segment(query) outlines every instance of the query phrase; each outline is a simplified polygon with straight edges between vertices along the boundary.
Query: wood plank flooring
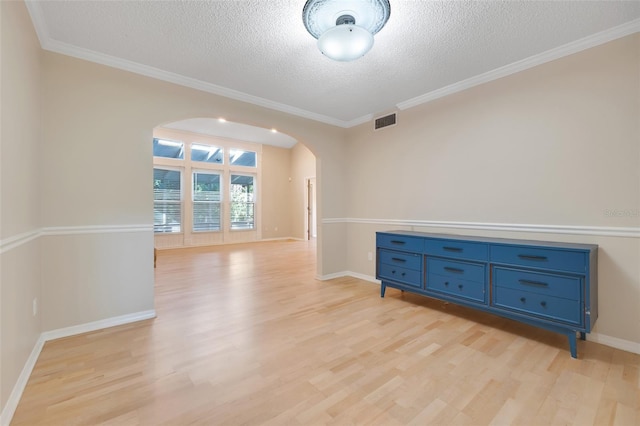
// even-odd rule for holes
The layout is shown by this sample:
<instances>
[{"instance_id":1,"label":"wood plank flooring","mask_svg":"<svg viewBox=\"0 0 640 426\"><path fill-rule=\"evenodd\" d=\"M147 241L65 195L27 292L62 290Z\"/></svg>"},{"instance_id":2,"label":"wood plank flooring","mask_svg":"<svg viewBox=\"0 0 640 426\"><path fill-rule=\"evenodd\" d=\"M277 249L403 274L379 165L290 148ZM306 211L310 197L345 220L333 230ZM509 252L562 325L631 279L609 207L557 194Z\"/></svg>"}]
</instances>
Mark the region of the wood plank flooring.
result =
<instances>
[{"instance_id":1,"label":"wood plank flooring","mask_svg":"<svg viewBox=\"0 0 640 426\"><path fill-rule=\"evenodd\" d=\"M459 424L536 425L567 424L640 425L640 356L590 342L578 342L578 360L572 359L563 336L457 306L389 289L384 300L379 297L379 286L349 277L322 282L315 279L315 248L311 242L287 241L165 251L159 252L156 271L156 319L52 341L45 344L11 424L97 425L322 425L439 425Z\"/></svg>"}]
</instances>

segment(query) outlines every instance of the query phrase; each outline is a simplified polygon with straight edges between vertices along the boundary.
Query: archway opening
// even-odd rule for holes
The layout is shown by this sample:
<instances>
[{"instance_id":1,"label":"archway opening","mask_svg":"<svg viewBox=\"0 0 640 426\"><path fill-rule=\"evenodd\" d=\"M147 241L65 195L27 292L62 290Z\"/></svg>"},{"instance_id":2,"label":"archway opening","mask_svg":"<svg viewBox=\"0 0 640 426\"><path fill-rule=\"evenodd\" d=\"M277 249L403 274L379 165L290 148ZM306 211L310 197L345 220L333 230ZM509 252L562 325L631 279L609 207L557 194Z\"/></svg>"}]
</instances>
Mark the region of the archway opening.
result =
<instances>
[{"instance_id":1,"label":"archway opening","mask_svg":"<svg viewBox=\"0 0 640 426\"><path fill-rule=\"evenodd\" d=\"M163 124L153 129L154 158L154 242L157 249L201 246L284 239L315 240L316 206L314 183L316 178L316 158L310 150L294 138L279 131L214 118L198 117Z\"/></svg>"}]
</instances>

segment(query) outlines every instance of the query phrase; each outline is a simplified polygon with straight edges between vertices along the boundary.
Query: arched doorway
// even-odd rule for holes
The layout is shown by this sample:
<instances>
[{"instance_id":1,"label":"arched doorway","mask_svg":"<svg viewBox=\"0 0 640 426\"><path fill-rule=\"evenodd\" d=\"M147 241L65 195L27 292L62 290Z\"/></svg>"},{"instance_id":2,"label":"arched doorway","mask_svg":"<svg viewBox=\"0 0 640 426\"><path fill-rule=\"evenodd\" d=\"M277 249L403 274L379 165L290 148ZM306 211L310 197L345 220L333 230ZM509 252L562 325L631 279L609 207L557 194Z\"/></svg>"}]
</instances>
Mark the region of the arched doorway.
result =
<instances>
[{"instance_id":1,"label":"arched doorway","mask_svg":"<svg viewBox=\"0 0 640 426\"><path fill-rule=\"evenodd\" d=\"M290 136L278 131L214 118L191 118L161 125L154 129L154 244L158 249L224 244L281 239L308 239L310 223L308 217L310 206L315 216L315 199L309 199L308 185L311 179L315 182L315 156L306 147Z\"/></svg>"}]
</instances>

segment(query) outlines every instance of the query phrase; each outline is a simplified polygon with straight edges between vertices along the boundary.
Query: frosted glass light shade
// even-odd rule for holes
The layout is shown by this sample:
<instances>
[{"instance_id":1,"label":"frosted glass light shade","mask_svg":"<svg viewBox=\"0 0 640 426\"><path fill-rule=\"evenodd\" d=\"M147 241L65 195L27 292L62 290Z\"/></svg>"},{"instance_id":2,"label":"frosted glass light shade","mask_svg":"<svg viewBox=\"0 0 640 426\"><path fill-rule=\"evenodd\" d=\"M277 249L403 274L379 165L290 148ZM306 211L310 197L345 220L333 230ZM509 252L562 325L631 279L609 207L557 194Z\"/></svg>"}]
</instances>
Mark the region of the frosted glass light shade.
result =
<instances>
[{"instance_id":1,"label":"frosted glass light shade","mask_svg":"<svg viewBox=\"0 0 640 426\"><path fill-rule=\"evenodd\" d=\"M306 29L317 40L317 46L325 56L337 61L350 61L362 57L372 48L374 41L373 36L383 28L390 16L390 5L389 0L307 0L303 8L302 19Z\"/></svg>"},{"instance_id":2,"label":"frosted glass light shade","mask_svg":"<svg viewBox=\"0 0 640 426\"><path fill-rule=\"evenodd\" d=\"M372 47L374 42L374 36L368 31L360 26L349 24L335 26L324 32L318 39L317 44L320 51L326 56L334 60L348 62L364 56Z\"/></svg>"}]
</instances>

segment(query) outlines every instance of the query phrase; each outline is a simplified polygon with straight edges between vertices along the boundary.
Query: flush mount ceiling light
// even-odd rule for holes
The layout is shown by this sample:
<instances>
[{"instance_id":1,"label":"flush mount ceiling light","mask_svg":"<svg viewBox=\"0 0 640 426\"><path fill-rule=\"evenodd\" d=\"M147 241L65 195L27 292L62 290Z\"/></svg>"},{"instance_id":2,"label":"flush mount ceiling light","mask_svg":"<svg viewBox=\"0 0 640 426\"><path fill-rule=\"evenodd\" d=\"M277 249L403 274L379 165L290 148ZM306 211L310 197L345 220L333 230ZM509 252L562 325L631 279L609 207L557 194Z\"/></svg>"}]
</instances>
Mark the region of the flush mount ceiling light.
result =
<instances>
[{"instance_id":1,"label":"flush mount ceiling light","mask_svg":"<svg viewBox=\"0 0 640 426\"><path fill-rule=\"evenodd\" d=\"M318 40L317 45L322 53L332 59L339 61L351 61L365 55L372 48L374 41L373 36L383 28L390 16L390 5L388 0L308 0L303 9L303 22L308 32Z\"/></svg>"}]
</instances>

